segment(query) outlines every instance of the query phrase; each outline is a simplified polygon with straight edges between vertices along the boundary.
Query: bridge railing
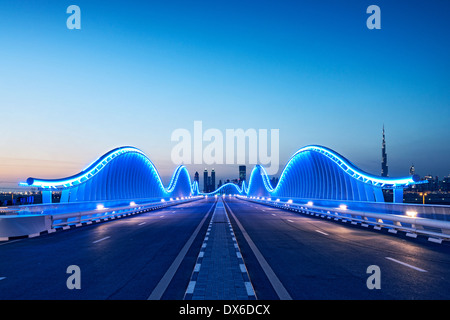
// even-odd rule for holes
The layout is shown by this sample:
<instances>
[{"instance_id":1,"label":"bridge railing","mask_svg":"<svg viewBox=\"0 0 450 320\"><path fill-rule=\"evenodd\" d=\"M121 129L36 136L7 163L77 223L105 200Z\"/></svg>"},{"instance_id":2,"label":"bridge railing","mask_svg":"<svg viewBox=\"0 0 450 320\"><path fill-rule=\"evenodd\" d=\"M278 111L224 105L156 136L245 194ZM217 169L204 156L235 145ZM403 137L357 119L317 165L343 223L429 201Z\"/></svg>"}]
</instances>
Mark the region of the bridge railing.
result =
<instances>
[{"instance_id":1,"label":"bridge railing","mask_svg":"<svg viewBox=\"0 0 450 320\"><path fill-rule=\"evenodd\" d=\"M44 232L50 233L55 231L59 228L66 229L92 223L115 219L131 215L158 209L165 207L187 202L194 201L203 198L202 196L189 197L140 203L138 204L131 202L126 205L111 207L106 207L100 205L95 209L73 211L65 213L54 213L51 210L48 214L44 212L41 214L24 214L6 215L0 216L0 241L5 241L17 237L32 237L37 236Z\"/></svg>"},{"instance_id":2,"label":"bridge railing","mask_svg":"<svg viewBox=\"0 0 450 320\"><path fill-rule=\"evenodd\" d=\"M250 201L265 204L283 209L306 214L337 221L348 222L352 224L359 224L364 227L372 226L375 230L381 230L381 228L386 228L388 232L393 233L402 232L409 237L415 238L419 235L427 236L429 241L440 243L444 240L450 240L450 221L418 217L418 212L411 206L402 206L402 204L398 204L397 209L397 213L392 213L372 212L359 209L358 210L350 209L345 205L341 205L337 207L318 206L311 203L296 203L291 200L284 201L253 197L237 196L239 198Z\"/></svg>"},{"instance_id":3,"label":"bridge railing","mask_svg":"<svg viewBox=\"0 0 450 320\"><path fill-rule=\"evenodd\" d=\"M125 206L110 208L104 208L100 207L94 210L86 211L57 214L50 215L52 222L51 228L70 226L71 225L79 225L86 222L106 221L131 215L161 208L177 204L181 202L186 202L193 199L177 200L159 202L153 202L141 204L132 204Z\"/></svg>"}]
</instances>

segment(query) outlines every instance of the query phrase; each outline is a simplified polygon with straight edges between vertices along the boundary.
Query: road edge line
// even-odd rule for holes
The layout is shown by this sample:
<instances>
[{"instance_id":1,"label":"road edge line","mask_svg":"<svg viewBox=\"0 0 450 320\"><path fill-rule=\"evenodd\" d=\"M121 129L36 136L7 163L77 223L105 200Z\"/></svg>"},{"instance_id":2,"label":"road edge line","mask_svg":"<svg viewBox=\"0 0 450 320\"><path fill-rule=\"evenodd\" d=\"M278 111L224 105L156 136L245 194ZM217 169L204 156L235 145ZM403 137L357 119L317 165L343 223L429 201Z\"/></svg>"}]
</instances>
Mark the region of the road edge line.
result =
<instances>
[{"instance_id":1,"label":"road edge line","mask_svg":"<svg viewBox=\"0 0 450 320\"><path fill-rule=\"evenodd\" d=\"M216 202L215 201L211 207L205 215L191 236L180 251L179 253L157 285L153 290L147 300L160 300L169 285L191 246L205 222L211 211L215 206Z\"/></svg>"}]
</instances>

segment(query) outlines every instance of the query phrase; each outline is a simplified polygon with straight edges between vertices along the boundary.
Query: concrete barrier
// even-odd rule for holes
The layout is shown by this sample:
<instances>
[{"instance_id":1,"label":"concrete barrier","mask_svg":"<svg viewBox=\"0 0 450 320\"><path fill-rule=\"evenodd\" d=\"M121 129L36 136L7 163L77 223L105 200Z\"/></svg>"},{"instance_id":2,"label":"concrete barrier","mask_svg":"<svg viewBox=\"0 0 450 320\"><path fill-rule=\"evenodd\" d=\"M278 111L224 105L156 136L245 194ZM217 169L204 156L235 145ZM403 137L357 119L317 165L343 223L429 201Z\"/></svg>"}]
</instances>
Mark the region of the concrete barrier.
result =
<instances>
[{"instance_id":1,"label":"concrete barrier","mask_svg":"<svg viewBox=\"0 0 450 320\"><path fill-rule=\"evenodd\" d=\"M40 232L47 230L51 228L52 222L51 216L45 215L18 215L14 216L2 216L0 220L0 240L7 240L12 237L28 236L39 235Z\"/></svg>"},{"instance_id":2,"label":"concrete barrier","mask_svg":"<svg viewBox=\"0 0 450 320\"><path fill-rule=\"evenodd\" d=\"M179 198L161 201L162 200L145 203L137 203L126 201L127 205L123 205L117 207L103 208L103 202L101 207L92 210L93 203L80 203L78 208L73 205L69 208L63 205L62 208L70 211L65 213L55 204L47 205L37 205L33 206L33 214L25 214L23 210L29 210L28 205L16 211L14 215L0 215L0 241L7 241L19 237L33 237L48 232L53 232L57 229L68 229L72 226L80 226L94 222L100 222L127 216L132 214L136 214L159 209L170 206L197 200L202 199L202 195L193 197ZM85 209L85 210L73 211L76 209ZM107 203L112 205L112 202ZM93 204L98 205L98 203Z\"/></svg>"}]
</instances>

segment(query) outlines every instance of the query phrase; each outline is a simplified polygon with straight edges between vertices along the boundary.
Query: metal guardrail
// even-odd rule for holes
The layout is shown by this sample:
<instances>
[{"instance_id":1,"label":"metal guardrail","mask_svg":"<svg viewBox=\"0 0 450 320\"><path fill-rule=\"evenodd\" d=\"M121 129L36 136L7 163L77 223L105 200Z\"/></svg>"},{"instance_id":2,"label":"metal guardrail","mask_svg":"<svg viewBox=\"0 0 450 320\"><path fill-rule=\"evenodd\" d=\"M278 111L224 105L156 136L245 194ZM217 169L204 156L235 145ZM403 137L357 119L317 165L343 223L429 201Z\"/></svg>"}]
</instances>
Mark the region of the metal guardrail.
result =
<instances>
[{"instance_id":1,"label":"metal guardrail","mask_svg":"<svg viewBox=\"0 0 450 320\"><path fill-rule=\"evenodd\" d=\"M82 210L74 212L50 214L32 214L24 215L24 214L0 216L0 240L5 241L15 237L32 237L37 236L44 232L55 232L58 228L63 230L88 224L121 218L127 216L145 212L183 203L194 201L203 198L203 196L194 196L196 197L177 198L173 200L152 201L152 202L136 204L132 202L128 205L124 205L115 207L107 208L100 206L92 210Z\"/></svg>"},{"instance_id":2,"label":"metal guardrail","mask_svg":"<svg viewBox=\"0 0 450 320\"><path fill-rule=\"evenodd\" d=\"M368 212L357 210L350 210L345 206L335 208L320 206L316 206L312 204L299 204L289 201L277 201L265 199L250 198L243 196L237 196L238 198L253 202L260 203L283 209L324 218L345 222L349 222L352 224L359 224L364 227L373 226L374 229L379 230L382 228L386 228L388 232L392 233L403 232L409 237L415 238L419 235L427 236L429 241L438 243L442 243L443 240L450 241L450 221L422 218L416 216L418 212L410 211L406 211L404 215L373 212Z\"/></svg>"},{"instance_id":3,"label":"metal guardrail","mask_svg":"<svg viewBox=\"0 0 450 320\"><path fill-rule=\"evenodd\" d=\"M86 222L102 221L111 220L122 217L140 213L165 207L195 200L191 198L190 199L176 200L161 202L153 202L145 204L130 204L129 206L125 206L112 208L99 208L94 210L68 213L64 214L51 214L52 228L74 225L79 225Z\"/></svg>"}]
</instances>

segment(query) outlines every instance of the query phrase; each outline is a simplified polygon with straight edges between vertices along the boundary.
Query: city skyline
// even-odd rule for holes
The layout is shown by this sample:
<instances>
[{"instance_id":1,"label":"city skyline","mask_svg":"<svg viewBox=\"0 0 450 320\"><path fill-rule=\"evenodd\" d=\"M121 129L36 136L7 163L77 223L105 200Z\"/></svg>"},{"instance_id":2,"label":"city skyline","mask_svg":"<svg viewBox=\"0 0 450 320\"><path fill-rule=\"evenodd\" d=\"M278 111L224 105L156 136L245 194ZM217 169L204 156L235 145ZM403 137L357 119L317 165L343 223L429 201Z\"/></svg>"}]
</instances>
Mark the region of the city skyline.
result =
<instances>
[{"instance_id":1,"label":"city skyline","mask_svg":"<svg viewBox=\"0 0 450 320\"><path fill-rule=\"evenodd\" d=\"M82 19L81 30L69 30L66 26L68 4L50 0L44 4L26 3L20 7L8 2L0 3L0 18L2 49L0 56L5 63L1 77L0 104L2 110L0 151L0 186L15 186L29 177L58 178L78 173L90 163L112 148L129 145L142 149L153 162L167 184L176 166L170 158L172 148L171 133L178 128L192 129L193 121L202 120L205 128L215 128L223 132L228 128L280 129L280 174L285 164L297 150L307 145L325 145L335 150L369 173L380 175L381 127L385 125L389 172L390 177L407 176L412 163L419 175L448 176L450 151L448 122L450 101L448 88L450 47L441 31L450 28L446 13L450 8L449 2L432 1L425 4L415 1L376 1L382 12L382 29L369 31L366 26L368 4L354 1L344 5L329 1L318 1L307 5L288 1L276 2L211 4L201 1L188 4L183 2L134 4L118 1L106 6L79 0ZM214 164L216 171L228 177L237 170L238 164L230 166ZM190 173L212 166L186 164ZM246 163L249 173L254 166Z\"/></svg>"},{"instance_id":2,"label":"city skyline","mask_svg":"<svg viewBox=\"0 0 450 320\"><path fill-rule=\"evenodd\" d=\"M214 171L215 183L216 187L221 179L223 185L227 180L231 182L235 180L239 182L241 175L241 167L244 167L244 174L247 166L251 169L249 173L253 170L254 165L243 165L239 164L231 165L208 165L203 164L199 165L185 165L190 173L192 181L196 180L196 175L198 175L198 170L191 171L190 168L202 168L203 173ZM380 168L382 173L378 174L375 169L374 172L367 172L369 173L381 176L388 177L389 174L384 175L383 170L387 170L388 165L387 158L385 132L384 124L382 128L381 156L380 160L381 164ZM0 188L7 189L16 189L16 188L20 182L24 182L27 178L22 178L17 181L19 183L0 181ZM423 179L427 179L431 176L434 180L437 176L440 179L447 177L450 177L450 172L447 176L446 174L440 176L429 173L419 173L418 175ZM168 176L161 175L161 178L164 184L168 184L172 176L173 172ZM282 163L277 174L271 176L278 178L284 169L286 163ZM411 168L415 166L412 164L409 168L409 174L404 173L401 177L411 175ZM201 182L198 179L201 190L204 190L204 179ZM216 173L215 167L223 168L222 169L217 176ZM60 178L63 176L55 176L54 178ZM53 177L39 177L42 178L51 178ZM79 173L81 169L78 171L73 173ZM209 190L210 193L213 190Z\"/></svg>"}]
</instances>

